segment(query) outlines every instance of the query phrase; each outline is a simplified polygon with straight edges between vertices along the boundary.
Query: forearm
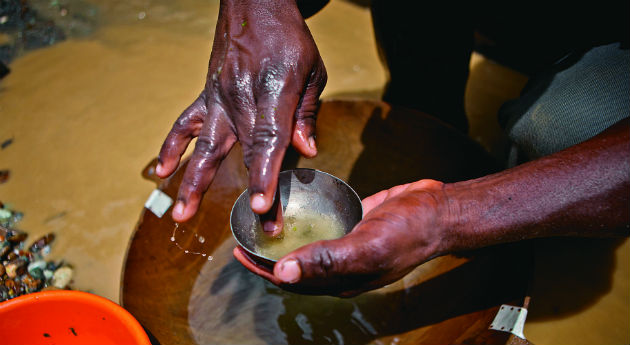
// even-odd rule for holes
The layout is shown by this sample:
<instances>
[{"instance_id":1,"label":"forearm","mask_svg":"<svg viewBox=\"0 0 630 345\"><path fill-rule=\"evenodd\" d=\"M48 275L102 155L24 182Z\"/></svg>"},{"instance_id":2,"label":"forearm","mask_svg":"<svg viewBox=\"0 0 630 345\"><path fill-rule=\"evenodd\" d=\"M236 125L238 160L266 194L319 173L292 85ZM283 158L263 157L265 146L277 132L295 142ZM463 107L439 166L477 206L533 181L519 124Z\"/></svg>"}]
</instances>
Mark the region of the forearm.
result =
<instances>
[{"instance_id":1,"label":"forearm","mask_svg":"<svg viewBox=\"0 0 630 345\"><path fill-rule=\"evenodd\" d=\"M611 236L628 235L630 231L630 124L627 118L590 140L554 154L499 173L474 180L445 185L444 189L449 201L450 222L446 232L445 247L448 251L475 248L500 243L540 237L561 236Z\"/></svg>"}]
</instances>

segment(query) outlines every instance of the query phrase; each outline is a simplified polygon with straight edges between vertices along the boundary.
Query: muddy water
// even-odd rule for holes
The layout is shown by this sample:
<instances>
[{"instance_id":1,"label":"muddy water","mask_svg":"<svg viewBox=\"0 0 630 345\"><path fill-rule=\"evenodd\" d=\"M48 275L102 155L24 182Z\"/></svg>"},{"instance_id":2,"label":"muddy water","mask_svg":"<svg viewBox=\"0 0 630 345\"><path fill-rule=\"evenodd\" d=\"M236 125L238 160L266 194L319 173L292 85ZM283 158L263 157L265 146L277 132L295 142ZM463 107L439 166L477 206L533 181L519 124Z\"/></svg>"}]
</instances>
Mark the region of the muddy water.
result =
<instances>
[{"instance_id":1,"label":"muddy water","mask_svg":"<svg viewBox=\"0 0 630 345\"><path fill-rule=\"evenodd\" d=\"M197 344L246 344L255 345L278 344L362 344L379 345L405 343L412 343L413 339L402 342L406 332L443 321L444 315L437 311L433 303L446 297L440 293L445 290L445 286L439 287L429 282L434 278L439 279L441 270L456 272L466 268L466 259L440 258L424 264L401 280L384 288L352 298L344 299L326 296L308 296L289 293L264 280L252 275L231 256L236 241L230 238L213 251L214 261L203 264L191 290L187 306L189 333ZM465 298L459 301L462 305L467 303ZM424 288L420 288L420 282L425 283ZM418 294L418 288L424 291Z\"/></svg>"},{"instance_id":2,"label":"muddy water","mask_svg":"<svg viewBox=\"0 0 630 345\"><path fill-rule=\"evenodd\" d=\"M90 3L63 0L72 16L74 6L93 6L98 10L93 28L49 48L30 52L11 62L12 73L0 82L0 140L13 139L13 144L0 151L0 169L11 169L12 175L8 182L0 185L0 200L25 213L19 225L34 238L51 231L58 234L51 256L65 259L76 267L75 286L118 301L121 268L128 240L145 201L154 186L140 177L141 170L155 155L174 118L198 93L203 84L219 0L103 0ZM386 76L376 57L368 10L339 0L308 21L329 72L329 80L324 96L351 95L378 97ZM613 278L607 294L574 314L555 318L529 319L525 332L533 343L628 344L629 304L630 240L615 250L616 263ZM488 131L500 102L496 98L517 96L524 78L513 84L515 73L482 59L473 60L470 78L478 84L466 96L467 109L471 118L471 135L487 146L500 139ZM304 329L321 327L293 312L286 314L300 321ZM539 283L541 295L558 274L550 269L549 278ZM0 35L0 45L11 39L5 35ZM323 336L337 336L329 327ZM284 298L279 291L271 290L279 296L276 305ZM246 301L244 305L257 306L257 302ZM506 79L490 79L498 73ZM36 1L46 7L51 1ZM533 295L533 309L539 299ZM309 334L301 328L295 334ZM550 254L543 264L556 257ZM261 290L274 288L262 284ZM216 314L217 318L231 315Z\"/></svg>"},{"instance_id":3,"label":"muddy water","mask_svg":"<svg viewBox=\"0 0 630 345\"><path fill-rule=\"evenodd\" d=\"M94 26L48 48L28 52L10 63L11 73L0 82L0 140L13 139L13 144L0 151L0 169L11 169L11 179L0 187L0 199L26 215L18 225L34 238L49 232L58 233L50 257L65 259L76 267L74 286L118 301L121 269L130 234L154 185L140 177L141 170L157 153L163 139L175 118L196 96L203 85L219 1L111 0L94 2L63 1L71 16L74 8L96 8ZM369 10L343 1L336 1L308 22L331 76L324 97L339 94L358 94L378 97L385 75L376 55L371 28ZM51 2L35 2L41 7Z\"/></svg>"}]
</instances>

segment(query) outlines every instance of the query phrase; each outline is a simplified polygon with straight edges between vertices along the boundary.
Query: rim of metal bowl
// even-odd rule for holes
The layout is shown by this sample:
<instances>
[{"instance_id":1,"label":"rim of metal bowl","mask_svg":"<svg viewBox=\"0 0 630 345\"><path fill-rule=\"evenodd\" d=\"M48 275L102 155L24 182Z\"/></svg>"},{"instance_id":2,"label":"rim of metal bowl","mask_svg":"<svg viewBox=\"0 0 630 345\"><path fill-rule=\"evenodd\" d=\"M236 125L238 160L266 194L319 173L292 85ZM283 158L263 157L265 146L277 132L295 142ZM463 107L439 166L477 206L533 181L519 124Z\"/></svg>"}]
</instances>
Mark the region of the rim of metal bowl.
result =
<instances>
[{"instance_id":1,"label":"rim of metal bowl","mask_svg":"<svg viewBox=\"0 0 630 345\"><path fill-rule=\"evenodd\" d=\"M232 221L232 217L236 204L245 193L247 193L249 188L246 188L236 199L231 209L230 214L230 229L234 238L239 246L256 257L258 257L273 263L277 262L277 260L271 259L261 254L255 252L251 250L242 244L236 235L233 226ZM353 188L347 183L343 180L331 174L317 169L307 168L294 168L296 169L285 170L280 172L279 174L286 172L290 172L298 170L308 170L313 171L327 175L340 182L348 188L355 196L359 202L360 209L361 213L361 220L363 217L363 207L361 199Z\"/></svg>"}]
</instances>

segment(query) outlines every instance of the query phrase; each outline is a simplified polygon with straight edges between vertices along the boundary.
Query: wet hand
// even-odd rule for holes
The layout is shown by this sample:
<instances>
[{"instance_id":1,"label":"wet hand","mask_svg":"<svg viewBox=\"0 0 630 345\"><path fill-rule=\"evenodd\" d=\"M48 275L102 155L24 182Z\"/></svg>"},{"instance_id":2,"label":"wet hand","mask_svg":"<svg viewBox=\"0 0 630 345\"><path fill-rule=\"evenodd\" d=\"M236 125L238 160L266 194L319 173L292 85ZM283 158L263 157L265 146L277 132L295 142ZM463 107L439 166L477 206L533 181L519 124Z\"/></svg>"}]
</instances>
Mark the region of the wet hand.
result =
<instances>
[{"instance_id":1,"label":"wet hand","mask_svg":"<svg viewBox=\"0 0 630 345\"><path fill-rule=\"evenodd\" d=\"M205 86L200 95L177 119L162 146L156 173L161 179L170 176L177 168L181 158L191 140L196 137L197 141L182 181L172 215L175 221L184 222L194 215L220 164L237 140L242 146L245 164L249 171L249 186L251 207L255 213L263 214L271 209L282 159L290 143L304 156L312 157L317 154L314 136L317 104L327 78L324 66L316 46L294 0L243 1L223 0L221 6Z\"/></svg>"},{"instance_id":2,"label":"wet hand","mask_svg":"<svg viewBox=\"0 0 630 345\"><path fill-rule=\"evenodd\" d=\"M445 242L444 231L447 217L450 217L447 202L442 189L443 183L431 180L422 180L417 182L392 188L364 199L364 217L351 233L340 239L315 242L295 250L279 260L272 271L254 263L243 249L235 248L234 255L245 267L275 284L289 291L308 294L324 294L347 297L384 286L400 279L420 264L443 253Z\"/></svg>"}]
</instances>

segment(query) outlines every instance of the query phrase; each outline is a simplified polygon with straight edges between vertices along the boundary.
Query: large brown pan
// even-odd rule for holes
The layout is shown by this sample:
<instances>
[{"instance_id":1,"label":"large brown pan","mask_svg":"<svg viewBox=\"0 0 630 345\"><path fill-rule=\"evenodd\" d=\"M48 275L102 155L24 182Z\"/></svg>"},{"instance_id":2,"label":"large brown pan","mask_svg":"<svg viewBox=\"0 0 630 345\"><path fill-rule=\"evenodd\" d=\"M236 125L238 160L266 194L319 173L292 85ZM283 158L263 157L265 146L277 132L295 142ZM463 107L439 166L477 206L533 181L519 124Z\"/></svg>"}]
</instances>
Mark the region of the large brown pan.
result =
<instances>
[{"instance_id":1,"label":"large brown pan","mask_svg":"<svg viewBox=\"0 0 630 345\"><path fill-rule=\"evenodd\" d=\"M516 344L520 339L507 333L487 329L502 304L523 305L532 265L530 252L525 245L506 245L437 258L420 266L400 281L378 290L350 299L297 295L283 291L246 270L231 256L235 243L229 230L229 213L234 202L248 184L240 148L235 147L221 166L195 217L176 228L168 212L161 219L145 209L131 238L123 271L121 302L161 344L421 344ZM288 150L283 169L298 167L313 168L330 173L346 181L362 198L385 188L423 178L453 181L477 177L496 170L493 160L475 142L428 115L371 101L328 100L322 103L317 122L319 156L310 160L302 159L292 150ZM152 174L155 160L143 171L144 176L158 182L158 188L174 199L184 171L181 167L169 180L159 181Z\"/></svg>"}]
</instances>

